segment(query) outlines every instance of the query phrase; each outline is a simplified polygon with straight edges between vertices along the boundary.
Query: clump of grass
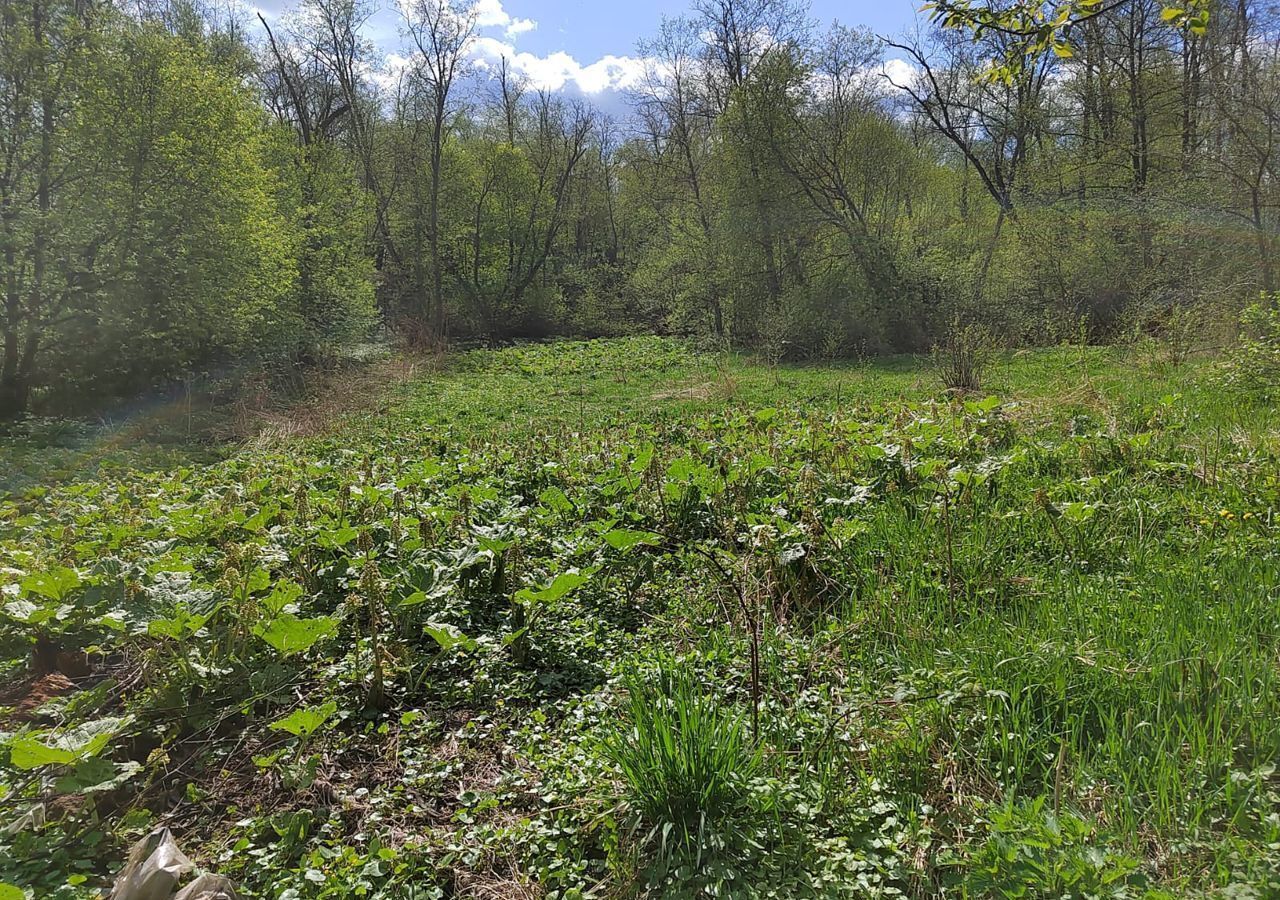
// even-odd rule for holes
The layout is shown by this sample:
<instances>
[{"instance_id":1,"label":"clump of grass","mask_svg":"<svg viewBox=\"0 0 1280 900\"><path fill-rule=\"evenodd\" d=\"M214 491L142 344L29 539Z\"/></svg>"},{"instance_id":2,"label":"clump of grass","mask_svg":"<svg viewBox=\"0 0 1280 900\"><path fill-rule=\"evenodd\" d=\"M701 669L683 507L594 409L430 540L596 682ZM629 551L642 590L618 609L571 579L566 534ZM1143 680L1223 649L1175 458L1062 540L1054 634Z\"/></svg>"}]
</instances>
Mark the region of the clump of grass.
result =
<instances>
[{"instance_id":1,"label":"clump of grass","mask_svg":"<svg viewBox=\"0 0 1280 900\"><path fill-rule=\"evenodd\" d=\"M708 695L697 677L685 667L663 660L653 678L631 675L624 680L629 696L629 721L605 742L606 753L622 772L628 800L644 822L652 827L649 839L660 839L663 856L704 850L722 842L717 837L739 816L749 811L748 782L760 769L761 755L749 742L745 717Z\"/></svg>"}]
</instances>

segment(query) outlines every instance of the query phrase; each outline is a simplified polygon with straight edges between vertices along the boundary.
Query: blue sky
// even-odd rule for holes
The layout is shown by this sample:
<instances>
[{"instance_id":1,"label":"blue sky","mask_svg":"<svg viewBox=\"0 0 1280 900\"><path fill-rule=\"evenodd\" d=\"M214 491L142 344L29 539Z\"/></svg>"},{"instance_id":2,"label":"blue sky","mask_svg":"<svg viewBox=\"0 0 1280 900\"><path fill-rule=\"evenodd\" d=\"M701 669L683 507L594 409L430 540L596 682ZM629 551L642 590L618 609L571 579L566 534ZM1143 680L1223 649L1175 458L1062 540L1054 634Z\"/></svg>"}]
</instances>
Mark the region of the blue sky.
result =
<instances>
[{"instance_id":1,"label":"blue sky","mask_svg":"<svg viewBox=\"0 0 1280 900\"><path fill-rule=\"evenodd\" d=\"M637 42L653 34L664 16L675 17L688 11L693 0L603 0L475 0L479 20L473 55L481 70L503 57L534 86L590 98L599 107L619 119L626 115L625 90L636 80L644 64L637 52ZM848 26L865 26L882 35L898 35L913 25L920 0L810 0L810 19L822 26L836 20ZM391 72L405 60L396 0L375 0L379 7L366 28L368 36L382 49ZM255 0L269 17L294 5L295 0Z\"/></svg>"},{"instance_id":2,"label":"blue sky","mask_svg":"<svg viewBox=\"0 0 1280 900\"><path fill-rule=\"evenodd\" d=\"M652 33L663 16L677 16L687 11L691 4L682 0L579 2L568 0L503 0L502 7L512 18L537 22L537 28L515 36L514 42L518 49L545 56L562 50L584 64L607 55L623 56L634 55L637 40ZM811 5L811 17L823 25L835 19L847 25L864 25L879 33L898 33L912 22L920 3L909 0L883 0L879 2L860 0L818 0Z\"/></svg>"}]
</instances>

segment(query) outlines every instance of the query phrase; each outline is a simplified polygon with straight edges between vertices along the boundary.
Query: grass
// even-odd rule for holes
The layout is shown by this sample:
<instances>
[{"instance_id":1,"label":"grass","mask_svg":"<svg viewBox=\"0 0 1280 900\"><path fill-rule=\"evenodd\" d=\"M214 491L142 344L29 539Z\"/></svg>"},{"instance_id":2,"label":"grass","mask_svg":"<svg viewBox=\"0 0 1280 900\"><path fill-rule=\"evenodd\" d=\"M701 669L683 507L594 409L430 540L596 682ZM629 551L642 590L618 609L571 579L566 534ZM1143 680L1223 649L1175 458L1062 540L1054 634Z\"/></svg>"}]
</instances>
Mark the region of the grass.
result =
<instances>
[{"instance_id":1,"label":"grass","mask_svg":"<svg viewBox=\"0 0 1280 900\"><path fill-rule=\"evenodd\" d=\"M714 696L708 694L694 673L661 661L654 679L626 678L629 721L606 742L605 752L619 770L628 788L630 803L654 825L649 840L656 838L664 856L669 850L698 856L720 829L748 809L747 784L759 768L759 755L753 749L745 718L722 706Z\"/></svg>"},{"instance_id":2,"label":"grass","mask_svg":"<svg viewBox=\"0 0 1280 900\"><path fill-rule=\"evenodd\" d=\"M410 896L1271 896L1280 890L1280 683L1280 568L1274 519L1280 500L1280 447L1273 408L1220 390L1213 359L1153 371L1118 349L1063 348L1006 355L986 376L983 396L948 399L922 359L773 369L733 355L700 356L669 340L639 339L474 352L390 379L324 434L198 447L226 460L165 463L145 441L92 460L93 482L58 466L41 475L38 434L11 441L0 453L22 463L27 483L0 503L0 572L7 581L2 632L0 803L17 815L43 802L48 823L0 838L0 877L44 897L93 897L138 835L163 822L202 866L230 875L248 897Z\"/></svg>"}]
</instances>

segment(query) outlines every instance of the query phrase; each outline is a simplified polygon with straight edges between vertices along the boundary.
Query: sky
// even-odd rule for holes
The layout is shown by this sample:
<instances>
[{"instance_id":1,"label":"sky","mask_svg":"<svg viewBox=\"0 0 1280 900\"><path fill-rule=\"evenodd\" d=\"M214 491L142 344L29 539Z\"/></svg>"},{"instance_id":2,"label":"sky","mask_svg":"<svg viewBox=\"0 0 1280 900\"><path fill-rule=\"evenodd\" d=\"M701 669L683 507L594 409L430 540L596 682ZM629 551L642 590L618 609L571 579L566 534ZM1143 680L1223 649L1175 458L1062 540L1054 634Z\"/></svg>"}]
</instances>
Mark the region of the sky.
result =
<instances>
[{"instance_id":1,"label":"sky","mask_svg":"<svg viewBox=\"0 0 1280 900\"><path fill-rule=\"evenodd\" d=\"M693 0L477 0L478 25L473 54L481 66L495 63L503 56L536 87L587 97L609 114L624 115L626 107L625 91L636 79L643 64L636 51L637 42L654 34L661 19L687 13ZM866 26L879 35L897 36L913 25L921 0L810 0L810 19L822 26L836 19L846 26ZM395 0L377 0L380 7L368 24L367 33L395 66L403 49ZM256 0L269 17L292 5L291 0Z\"/></svg>"}]
</instances>

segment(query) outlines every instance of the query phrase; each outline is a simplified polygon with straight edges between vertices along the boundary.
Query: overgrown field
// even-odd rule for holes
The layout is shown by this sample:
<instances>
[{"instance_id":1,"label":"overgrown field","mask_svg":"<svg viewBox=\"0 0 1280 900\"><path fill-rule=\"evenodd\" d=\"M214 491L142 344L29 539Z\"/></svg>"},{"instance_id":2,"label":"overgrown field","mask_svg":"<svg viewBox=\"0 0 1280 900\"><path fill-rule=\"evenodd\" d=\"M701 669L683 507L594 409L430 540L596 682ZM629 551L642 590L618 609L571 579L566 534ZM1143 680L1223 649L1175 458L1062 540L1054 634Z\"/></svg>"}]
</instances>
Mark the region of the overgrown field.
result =
<instances>
[{"instance_id":1,"label":"overgrown field","mask_svg":"<svg viewBox=\"0 0 1280 900\"><path fill-rule=\"evenodd\" d=\"M1280 547L1280 435L1274 410L1220 390L1212 360L1157 371L1118 351L1069 348L1009 356L987 377L991 395L947 398L921 360L780 370L643 339L469 353L389 387L329 436L260 442L210 464L128 450L137 470L94 442L43 457L38 435L11 439L0 465L20 460L26 484L0 503L0 826L0 878L40 898L98 897L136 838L163 824L204 868L230 876L248 897L1271 897L1280 895Z\"/></svg>"}]
</instances>

